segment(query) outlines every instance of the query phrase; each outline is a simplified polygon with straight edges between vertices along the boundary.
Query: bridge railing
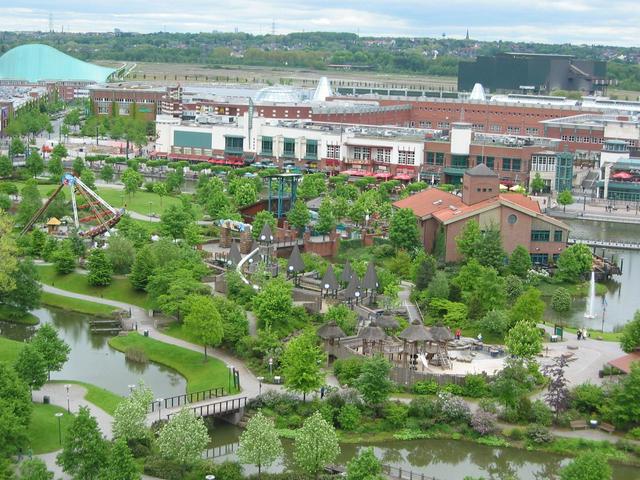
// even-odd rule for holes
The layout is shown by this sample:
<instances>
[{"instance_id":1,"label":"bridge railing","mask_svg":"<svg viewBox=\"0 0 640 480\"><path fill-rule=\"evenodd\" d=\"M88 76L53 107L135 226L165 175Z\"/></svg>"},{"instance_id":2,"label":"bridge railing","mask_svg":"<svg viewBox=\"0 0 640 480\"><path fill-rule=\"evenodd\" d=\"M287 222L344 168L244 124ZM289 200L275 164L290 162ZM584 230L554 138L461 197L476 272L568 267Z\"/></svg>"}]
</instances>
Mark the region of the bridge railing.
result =
<instances>
[{"instance_id":1,"label":"bridge railing","mask_svg":"<svg viewBox=\"0 0 640 480\"><path fill-rule=\"evenodd\" d=\"M388 465L382 465L382 472L388 476L393 479L408 480L439 480L434 477L423 474L425 473L420 473L414 472L410 470L392 466Z\"/></svg>"},{"instance_id":2,"label":"bridge railing","mask_svg":"<svg viewBox=\"0 0 640 480\"><path fill-rule=\"evenodd\" d=\"M203 417L221 415L237 411L245 407L247 402L247 397L240 397L202 405L195 406L189 408L196 416ZM166 418L169 419L176 413L169 413Z\"/></svg>"},{"instance_id":3,"label":"bridge railing","mask_svg":"<svg viewBox=\"0 0 640 480\"><path fill-rule=\"evenodd\" d=\"M150 412L154 412L161 404L164 409L178 407L182 405L194 403L224 396L225 395L225 391L223 387L211 389L183 394L165 398L160 401L156 400L150 404Z\"/></svg>"},{"instance_id":4,"label":"bridge railing","mask_svg":"<svg viewBox=\"0 0 640 480\"><path fill-rule=\"evenodd\" d=\"M239 447L239 442L235 442L233 443L211 448L204 451L201 458L208 459L213 459L235 453Z\"/></svg>"}]
</instances>

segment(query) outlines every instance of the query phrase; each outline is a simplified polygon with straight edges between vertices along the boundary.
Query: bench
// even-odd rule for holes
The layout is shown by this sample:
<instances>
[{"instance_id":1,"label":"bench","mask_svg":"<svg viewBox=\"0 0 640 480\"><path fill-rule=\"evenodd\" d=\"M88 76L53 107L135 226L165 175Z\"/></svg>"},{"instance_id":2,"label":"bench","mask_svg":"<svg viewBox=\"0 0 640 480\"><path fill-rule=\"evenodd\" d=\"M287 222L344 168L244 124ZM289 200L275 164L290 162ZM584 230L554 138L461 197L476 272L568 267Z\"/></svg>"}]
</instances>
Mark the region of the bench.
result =
<instances>
[{"instance_id":1,"label":"bench","mask_svg":"<svg viewBox=\"0 0 640 480\"><path fill-rule=\"evenodd\" d=\"M572 430L581 429L586 429L587 427L587 422L584 420L576 420L570 422L570 426Z\"/></svg>"},{"instance_id":2,"label":"bench","mask_svg":"<svg viewBox=\"0 0 640 480\"><path fill-rule=\"evenodd\" d=\"M615 431L615 427L613 425L606 423L600 423L599 425L599 429L606 432L611 434Z\"/></svg>"}]
</instances>

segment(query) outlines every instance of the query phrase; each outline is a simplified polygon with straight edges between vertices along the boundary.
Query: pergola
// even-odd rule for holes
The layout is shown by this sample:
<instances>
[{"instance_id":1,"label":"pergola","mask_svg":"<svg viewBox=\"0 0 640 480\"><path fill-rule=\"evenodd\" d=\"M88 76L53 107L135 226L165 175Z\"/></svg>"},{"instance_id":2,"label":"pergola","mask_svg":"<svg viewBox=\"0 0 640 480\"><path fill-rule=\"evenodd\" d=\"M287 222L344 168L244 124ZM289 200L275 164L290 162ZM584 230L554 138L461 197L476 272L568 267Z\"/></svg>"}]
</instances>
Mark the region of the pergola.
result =
<instances>
[{"instance_id":1,"label":"pergola","mask_svg":"<svg viewBox=\"0 0 640 480\"><path fill-rule=\"evenodd\" d=\"M375 353L376 347L379 353L383 353L384 344L388 339L388 337L382 328L379 327L375 322L371 322L368 326L361 329L357 336L362 342L362 352L364 356L370 353Z\"/></svg>"}]
</instances>

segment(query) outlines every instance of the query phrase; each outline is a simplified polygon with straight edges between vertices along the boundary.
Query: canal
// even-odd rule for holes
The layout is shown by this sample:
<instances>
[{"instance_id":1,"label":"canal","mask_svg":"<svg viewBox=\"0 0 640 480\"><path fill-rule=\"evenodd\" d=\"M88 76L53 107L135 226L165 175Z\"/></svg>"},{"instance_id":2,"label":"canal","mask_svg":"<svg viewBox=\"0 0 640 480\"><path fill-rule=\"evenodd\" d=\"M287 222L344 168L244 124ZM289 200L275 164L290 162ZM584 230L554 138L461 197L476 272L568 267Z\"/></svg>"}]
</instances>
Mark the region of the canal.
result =
<instances>
[{"instance_id":1,"label":"canal","mask_svg":"<svg viewBox=\"0 0 640 480\"><path fill-rule=\"evenodd\" d=\"M622 261L623 267L622 275L613 277L607 284L607 293L597 298L595 304L595 318L585 318L586 304L586 297L574 300L571 311L561 316L547 308L546 318L553 321L576 327L585 327L590 331L617 331L633 318L634 313L640 309L640 298L637 287L640 283L640 251L634 250L604 249L604 255L608 258L613 258L618 262ZM640 225L583 220L564 220L570 227L571 237L580 239L640 242ZM602 255L603 249L598 247L597 254Z\"/></svg>"},{"instance_id":2,"label":"canal","mask_svg":"<svg viewBox=\"0 0 640 480\"><path fill-rule=\"evenodd\" d=\"M425 439L409 441L389 441L364 445L341 444L341 454L335 463L344 465L364 447L373 447L376 456L383 464L442 480L461 480L467 476L477 478L513 480L551 480L557 477L560 468L571 460L564 457L544 452L538 452L512 448L496 448L465 441L437 439ZM214 427L208 456L218 463L237 460L236 452L240 435L242 430L232 425L221 422ZM286 471L296 471L293 459L293 443L285 439L283 443L285 454L283 459L264 471L275 473ZM613 480L638 480L638 468L613 464ZM244 468L245 473L257 473L257 469L247 464Z\"/></svg>"},{"instance_id":3,"label":"canal","mask_svg":"<svg viewBox=\"0 0 640 480\"><path fill-rule=\"evenodd\" d=\"M173 370L151 362L146 363L132 362L126 359L124 354L108 346L109 335L90 332L89 322L90 316L51 308L41 308L31 312L40 319L40 324L49 323L57 328L60 336L71 348L69 359L60 372L52 372L51 376L52 380L75 380L90 383L121 395L127 395L129 384L136 384L142 378L147 386L152 389L156 397L167 397L186 393L186 380ZM27 339L35 332L35 327L0 322L0 330L3 336L20 341Z\"/></svg>"}]
</instances>

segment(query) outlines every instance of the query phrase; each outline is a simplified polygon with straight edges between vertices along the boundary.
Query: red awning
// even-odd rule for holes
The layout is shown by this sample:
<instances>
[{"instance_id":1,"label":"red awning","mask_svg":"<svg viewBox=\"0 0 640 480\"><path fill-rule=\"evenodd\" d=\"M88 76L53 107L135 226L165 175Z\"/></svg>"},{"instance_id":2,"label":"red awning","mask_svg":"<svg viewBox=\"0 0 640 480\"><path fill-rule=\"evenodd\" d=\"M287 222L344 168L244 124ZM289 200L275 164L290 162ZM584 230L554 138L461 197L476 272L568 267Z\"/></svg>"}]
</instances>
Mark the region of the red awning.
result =
<instances>
[{"instance_id":1,"label":"red awning","mask_svg":"<svg viewBox=\"0 0 640 480\"><path fill-rule=\"evenodd\" d=\"M388 172L378 172L374 174L375 178L386 179L387 179L393 176L392 173Z\"/></svg>"},{"instance_id":2,"label":"red awning","mask_svg":"<svg viewBox=\"0 0 640 480\"><path fill-rule=\"evenodd\" d=\"M616 179L628 180L634 177L633 176L632 174L627 172L621 171L622 172L618 172L612 175L611 178Z\"/></svg>"},{"instance_id":3,"label":"red awning","mask_svg":"<svg viewBox=\"0 0 640 480\"><path fill-rule=\"evenodd\" d=\"M407 181L412 180L413 177L407 174L398 174L393 177L393 178L399 180Z\"/></svg>"},{"instance_id":4,"label":"red awning","mask_svg":"<svg viewBox=\"0 0 640 480\"><path fill-rule=\"evenodd\" d=\"M365 176L366 172L367 171L362 170L358 170L350 169L352 170L347 170L339 173L351 176Z\"/></svg>"}]
</instances>

